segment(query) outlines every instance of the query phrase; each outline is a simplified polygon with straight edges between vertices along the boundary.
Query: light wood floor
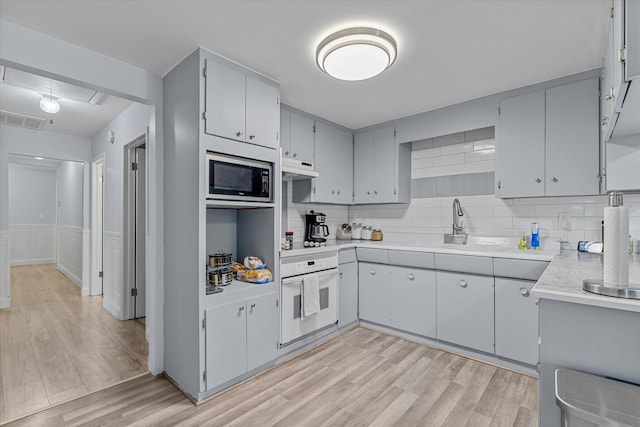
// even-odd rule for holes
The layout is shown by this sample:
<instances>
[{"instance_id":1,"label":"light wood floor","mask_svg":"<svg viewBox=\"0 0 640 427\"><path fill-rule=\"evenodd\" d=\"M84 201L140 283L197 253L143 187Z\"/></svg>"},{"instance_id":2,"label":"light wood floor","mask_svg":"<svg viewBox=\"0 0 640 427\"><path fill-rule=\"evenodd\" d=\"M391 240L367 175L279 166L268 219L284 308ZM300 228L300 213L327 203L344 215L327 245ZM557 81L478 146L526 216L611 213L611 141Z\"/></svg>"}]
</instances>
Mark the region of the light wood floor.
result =
<instances>
[{"instance_id":1,"label":"light wood floor","mask_svg":"<svg viewBox=\"0 0 640 427\"><path fill-rule=\"evenodd\" d=\"M56 269L55 264L11 267L11 308L0 311L0 422L12 419L43 408L81 396L147 372L147 360L148 348L145 338L145 326L139 321L120 321L102 308L102 297L81 297L80 289Z\"/></svg>"},{"instance_id":2,"label":"light wood floor","mask_svg":"<svg viewBox=\"0 0 640 427\"><path fill-rule=\"evenodd\" d=\"M537 380L533 378L363 328L356 328L331 341L216 396L195 408L172 384L162 377L148 375L25 418L12 425L18 426L46 425L51 426L102 425L167 426L385 426L537 426Z\"/></svg>"}]
</instances>

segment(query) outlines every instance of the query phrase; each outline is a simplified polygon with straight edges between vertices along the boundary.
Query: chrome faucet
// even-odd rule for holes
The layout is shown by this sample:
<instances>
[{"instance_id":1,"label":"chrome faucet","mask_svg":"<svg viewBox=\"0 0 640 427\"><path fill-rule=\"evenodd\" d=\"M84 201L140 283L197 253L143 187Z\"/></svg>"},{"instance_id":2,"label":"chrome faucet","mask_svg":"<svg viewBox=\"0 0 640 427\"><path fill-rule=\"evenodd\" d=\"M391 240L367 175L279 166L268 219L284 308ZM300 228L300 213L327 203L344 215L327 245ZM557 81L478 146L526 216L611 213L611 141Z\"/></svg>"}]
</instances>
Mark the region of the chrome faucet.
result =
<instances>
[{"instance_id":1,"label":"chrome faucet","mask_svg":"<svg viewBox=\"0 0 640 427\"><path fill-rule=\"evenodd\" d=\"M453 202L453 230L452 235L467 234L464 231L463 221L459 218L464 216L459 200L456 198Z\"/></svg>"}]
</instances>

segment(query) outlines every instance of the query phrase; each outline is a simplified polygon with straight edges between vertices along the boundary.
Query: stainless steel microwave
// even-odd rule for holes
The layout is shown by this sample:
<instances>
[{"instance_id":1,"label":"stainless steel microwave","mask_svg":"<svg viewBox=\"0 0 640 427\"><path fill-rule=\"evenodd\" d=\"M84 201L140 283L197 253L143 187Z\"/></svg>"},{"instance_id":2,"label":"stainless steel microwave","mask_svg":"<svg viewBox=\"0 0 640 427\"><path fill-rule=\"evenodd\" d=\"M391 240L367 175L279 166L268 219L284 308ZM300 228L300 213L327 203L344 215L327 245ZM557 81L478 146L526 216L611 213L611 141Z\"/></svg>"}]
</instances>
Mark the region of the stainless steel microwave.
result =
<instances>
[{"instance_id":1,"label":"stainless steel microwave","mask_svg":"<svg viewBox=\"0 0 640 427\"><path fill-rule=\"evenodd\" d=\"M272 202L273 169L272 163L215 153L206 153L207 199L259 202Z\"/></svg>"}]
</instances>

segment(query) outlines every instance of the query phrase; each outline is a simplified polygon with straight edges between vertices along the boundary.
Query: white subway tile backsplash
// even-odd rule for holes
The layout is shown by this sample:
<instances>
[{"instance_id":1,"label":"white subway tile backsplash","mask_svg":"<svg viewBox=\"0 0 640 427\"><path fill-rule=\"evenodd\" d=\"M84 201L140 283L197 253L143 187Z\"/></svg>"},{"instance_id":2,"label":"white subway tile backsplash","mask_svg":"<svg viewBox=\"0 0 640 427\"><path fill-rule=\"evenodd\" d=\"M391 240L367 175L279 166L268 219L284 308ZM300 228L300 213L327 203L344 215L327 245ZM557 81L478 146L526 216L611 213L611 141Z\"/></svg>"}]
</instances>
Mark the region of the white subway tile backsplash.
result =
<instances>
[{"instance_id":1,"label":"white subway tile backsplash","mask_svg":"<svg viewBox=\"0 0 640 427\"><path fill-rule=\"evenodd\" d=\"M443 155L436 157L433 158L433 166L457 165L458 165L458 155L456 154L450 154L448 155ZM454 153L458 153L455 150Z\"/></svg>"},{"instance_id":2,"label":"white subway tile backsplash","mask_svg":"<svg viewBox=\"0 0 640 427\"><path fill-rule=\"evenodd\" d=\"M460 144L454 144L456 145L451 145L443 146L440 148L441 152L441 156L445 156L453 154L457 154L460 150L458 148Z\"/></svg>"},{"instance_id":3,"label":"white subway tile backsplash","mask_svg":"<svg viewBox=\"0 0 640 427\"><path fill-rule=\"evenodd\" d=\"M479 151L491 149L495 149L495 139L487 139L489 140L484 140L476 141L473 143L474 151Z\"/></svg>"},{"instance_id":4,"label":"white subway tile backsplash","mask_svg":"<svg viewBox=\"0 0 640 427\"><path fill-rule=\"evenodd\" d=\"M493 172L495 169L494 160L488 160L484 161L479 161L471 163L467 163L458 165L459 173L463 174L472 173L489 172Z\"/></svg>"},{"instance_id":5,"label":"white subway tile backsplash","mask_svg":"<svg viewBox=\"0 0 640 427\"><path fill-rule=\"evenodd\" d=\"M485 150L476 151L465 153L464 160L465 163L469 163L478 162L489 160L495 160L495 149L487 149Z\"/></svg>"}]
</instances>

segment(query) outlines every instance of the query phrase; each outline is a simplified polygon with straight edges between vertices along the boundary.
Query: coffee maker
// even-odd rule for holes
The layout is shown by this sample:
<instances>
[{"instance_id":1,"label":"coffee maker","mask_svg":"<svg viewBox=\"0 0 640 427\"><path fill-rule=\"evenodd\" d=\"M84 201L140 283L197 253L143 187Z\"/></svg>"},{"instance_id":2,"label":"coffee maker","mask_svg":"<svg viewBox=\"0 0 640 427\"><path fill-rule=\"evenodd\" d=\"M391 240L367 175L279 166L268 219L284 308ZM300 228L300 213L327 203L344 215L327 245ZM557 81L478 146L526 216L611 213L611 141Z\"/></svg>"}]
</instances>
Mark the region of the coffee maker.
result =
<instances>
[{"instance_id":1,"label":"coffee maker","mask_svg":"<svg viewBox=\"0 0 640 427\"><path fill-rule=\"evenodd\" d=\"M326 216L322 213L317 213L312 210L307 214L305 214L305 229L304 246L309 247L322 246L326 245L326 238L329 234L328 226L325 224Z\"/></svg>"}]
</instances>

